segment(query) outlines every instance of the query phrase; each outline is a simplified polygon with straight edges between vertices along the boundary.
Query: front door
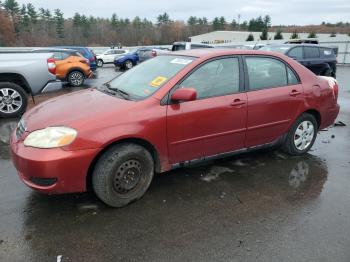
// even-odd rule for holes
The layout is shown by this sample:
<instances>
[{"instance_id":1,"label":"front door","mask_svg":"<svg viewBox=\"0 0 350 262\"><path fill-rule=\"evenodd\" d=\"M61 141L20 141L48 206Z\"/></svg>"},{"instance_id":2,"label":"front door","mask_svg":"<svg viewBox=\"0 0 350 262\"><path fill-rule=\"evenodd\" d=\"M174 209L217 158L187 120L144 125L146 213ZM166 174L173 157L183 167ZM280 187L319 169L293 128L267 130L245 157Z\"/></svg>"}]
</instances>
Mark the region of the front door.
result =
<instances>
[{"instance_id":1,"label":"front door","mask_svg":"<svg viewBox=\"0 0 350 262\"><path fill-rule=\"evenodd\" d=\"M240 81L240 62L238 57L229 57L209 61L190 74L178 87L196 88L198 100L168 105L167 114L167 129L169 157L171 163L178 163L207 156L213 156L220 153L228 152L240 149L244 147L244 143L246 130L247 100L246 93L241 92L242 88Z\"/></svg>"}]
</instances>

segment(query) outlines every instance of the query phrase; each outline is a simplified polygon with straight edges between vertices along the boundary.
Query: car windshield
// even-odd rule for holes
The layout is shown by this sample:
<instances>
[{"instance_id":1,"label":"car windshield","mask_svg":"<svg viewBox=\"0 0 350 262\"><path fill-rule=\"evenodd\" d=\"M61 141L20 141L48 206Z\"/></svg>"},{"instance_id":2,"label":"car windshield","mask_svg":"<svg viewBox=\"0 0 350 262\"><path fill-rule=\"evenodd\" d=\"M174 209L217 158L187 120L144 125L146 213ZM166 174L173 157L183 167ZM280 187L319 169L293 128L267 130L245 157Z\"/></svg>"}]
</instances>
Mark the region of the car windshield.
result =
<instances>
[{"instance_id":1,"label":"car windshield","mask_svg":"<svg viewBox=\"0 0 350 262\"><path fill-rule=\"evenodd\" d=\"M196 58L185 56L158 56L143 63L124 73L108 83L109 89L119 90L128 94L131 99L137 99L135 100L143 99L151 95L160 88L182 69L191 63Z\"/></svg>"},{"instance_id":2,"label":"car windshield","mask_svg":"<svg viewBox=\"0 0 350 262\"><path fill-rule=\"evenodd\" d=\"M284 54L292 47L288 46L280 46L266 45L268 46L264 46L259 49L260 50L270 51L277 52Z\"/></svg>"}]
</instances>

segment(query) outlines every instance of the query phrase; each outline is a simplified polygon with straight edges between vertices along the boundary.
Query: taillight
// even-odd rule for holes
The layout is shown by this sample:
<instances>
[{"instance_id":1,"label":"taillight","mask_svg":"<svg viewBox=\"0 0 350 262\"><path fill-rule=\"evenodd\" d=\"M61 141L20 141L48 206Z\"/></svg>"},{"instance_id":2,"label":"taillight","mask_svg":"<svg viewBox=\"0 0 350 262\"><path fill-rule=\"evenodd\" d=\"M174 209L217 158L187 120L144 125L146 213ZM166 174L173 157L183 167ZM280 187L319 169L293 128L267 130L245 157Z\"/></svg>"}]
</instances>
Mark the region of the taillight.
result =
<instances>
[{"instance_id":1,"label":"taillight","mask_svg":"<svg viewBox=\"0 0 350 262\"><path fill-rule=\"evenodd\" d=\"M96 61L96 59L94 55L93 57L89 58L89 61L92 62Z\"/></svg>"},{"instance_id":2,"label":"taillight","mask_svg":"<svg viewBox=\"0 0 350 262\"><path fill-rule=\"evenodd\" d=\"M48 60L47 58L48 71L53 74L55 75L56 73L56 66L55 59L53 58L49 58Z\"/></svg>"},{"instance_id":3,"label":"taillight","mask_svg":"<svg viewBox=\"0 0 350 262\"><path fill-rule=\"evenodd\" d=\"M89 65L90 63L91 62L87 59L84 59L80 60L80 62L84 63Z\"/></svg>"},{"instance_id":4,"label":"taillight","mask_svg":"<svg viewBox=\"0 0 350 262\"><path fill-rule=\"evenodd\" d=\"M333 93L336 100L338 99L339 88L338 83L335 83L333 86Z\"/></svg>"},{"instance_id":5,"label":"taillight","mask_svg":"<svg viewBox=\"0 0 350 262\"><path fill-rule=\"evenodd\" d=\"M157 52L154 50L153 49L151 53L152 57L156 57L157 56Z\"/></svg>"}]
</instances>

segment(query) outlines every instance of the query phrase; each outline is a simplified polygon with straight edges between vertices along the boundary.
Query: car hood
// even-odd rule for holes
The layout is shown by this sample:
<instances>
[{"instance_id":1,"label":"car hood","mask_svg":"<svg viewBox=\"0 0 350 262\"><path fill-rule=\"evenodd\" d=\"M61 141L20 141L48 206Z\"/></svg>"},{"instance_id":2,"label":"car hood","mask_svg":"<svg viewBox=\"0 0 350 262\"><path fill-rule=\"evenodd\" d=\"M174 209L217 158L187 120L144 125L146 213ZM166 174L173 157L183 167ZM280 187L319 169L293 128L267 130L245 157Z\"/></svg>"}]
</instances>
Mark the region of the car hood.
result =
<instances>
[{"instance_id":1,"label":"car hood","mask_svg":"<svg viewBox=\"0 0 350 262\"><path fill-rule=\"evenodd\" d=\"M121 113L127 110L137 102L131 101L108 95L95 89L88 89L57 97L40 104L27 112L23 117L28 132L52 126L65 126L80 129L86 127L93 127L92 123L98 120L100 124L101 122L105 125L114 125L113 121L117 121L116 115L118 110L118 115L129 115L126 113ZM102 120L106 118L106 122Z\"/></svg>"}]
</instances>

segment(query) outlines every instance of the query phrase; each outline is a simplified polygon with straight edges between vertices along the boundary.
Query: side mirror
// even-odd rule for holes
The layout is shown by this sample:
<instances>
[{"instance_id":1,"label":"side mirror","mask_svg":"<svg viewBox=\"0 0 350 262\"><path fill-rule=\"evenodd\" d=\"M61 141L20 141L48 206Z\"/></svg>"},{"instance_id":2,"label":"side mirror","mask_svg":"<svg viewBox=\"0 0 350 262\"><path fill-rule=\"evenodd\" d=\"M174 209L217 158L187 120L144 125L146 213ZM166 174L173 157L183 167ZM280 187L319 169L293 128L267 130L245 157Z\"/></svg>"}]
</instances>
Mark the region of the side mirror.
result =
<instances>
[{"instance_id":1,"label":"side mirror","mask_svg":"<svg viewBox=\"0 0 350 262\"><path fill-rule=\"evenodd\" d=\"M175 102L186 101L193 101L197 99L197 93L195 89L193 88L178 88L171 96L171 100Z\"/></svg>"}]
</instances>

